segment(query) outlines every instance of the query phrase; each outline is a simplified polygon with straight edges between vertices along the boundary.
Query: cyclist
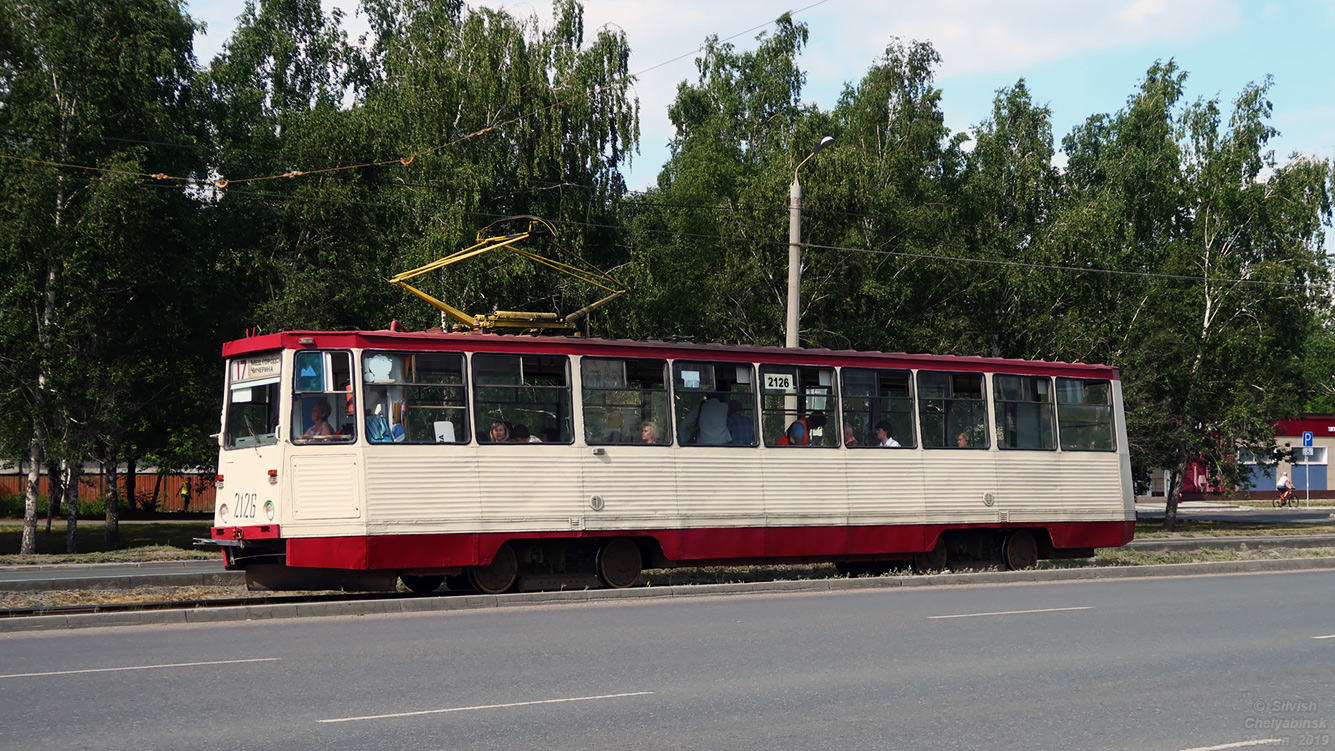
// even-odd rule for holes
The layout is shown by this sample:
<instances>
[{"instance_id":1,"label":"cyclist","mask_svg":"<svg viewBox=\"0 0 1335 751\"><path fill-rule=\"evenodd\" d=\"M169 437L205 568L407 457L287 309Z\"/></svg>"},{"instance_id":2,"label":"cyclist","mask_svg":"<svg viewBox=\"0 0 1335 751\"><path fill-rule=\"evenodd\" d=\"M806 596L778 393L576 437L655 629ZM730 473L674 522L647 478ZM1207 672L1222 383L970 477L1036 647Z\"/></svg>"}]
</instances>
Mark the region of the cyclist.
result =
<instances>
[{"instance_id":1,"label":"cyclist","mask_svg":"<svg viewBox=\"0 0 1335 751\"><path fill-rule=\"evenodd\" d=\"M1275 502L1275 506L1284 506L1291 502L1295 488L1287 472L1281 474L1276 487L1279 494Z\"/></svg>"}]
</instances>

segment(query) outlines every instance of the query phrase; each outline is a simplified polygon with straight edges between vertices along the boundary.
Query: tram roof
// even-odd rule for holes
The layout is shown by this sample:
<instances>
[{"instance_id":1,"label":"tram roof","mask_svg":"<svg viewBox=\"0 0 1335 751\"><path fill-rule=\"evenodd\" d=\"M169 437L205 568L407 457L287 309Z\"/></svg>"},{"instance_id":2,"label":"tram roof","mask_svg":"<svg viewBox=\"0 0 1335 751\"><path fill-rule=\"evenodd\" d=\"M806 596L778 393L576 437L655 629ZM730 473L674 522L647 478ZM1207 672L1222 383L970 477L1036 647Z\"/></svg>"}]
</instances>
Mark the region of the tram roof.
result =
<instances>
[{"instance_id":1,"label":"tram roof","mask_svg":"<svg viewBox=\"0 0 1335 751\"><path fill-rule=\"evenodd\" d=\"M364 330L326 331L298 330L273 333L225 342L221 354L227 358L282 349L332 348L381 349L420 351L460 351L494 353L607 356L765 362L779 364L914 368L1074 376L1119 379L1116 366L1052 361L848 350L813 349L658 340L629 340L549 336L543 337L442 331L433 329L424 331Z\"/></svg>"}]
</instances>

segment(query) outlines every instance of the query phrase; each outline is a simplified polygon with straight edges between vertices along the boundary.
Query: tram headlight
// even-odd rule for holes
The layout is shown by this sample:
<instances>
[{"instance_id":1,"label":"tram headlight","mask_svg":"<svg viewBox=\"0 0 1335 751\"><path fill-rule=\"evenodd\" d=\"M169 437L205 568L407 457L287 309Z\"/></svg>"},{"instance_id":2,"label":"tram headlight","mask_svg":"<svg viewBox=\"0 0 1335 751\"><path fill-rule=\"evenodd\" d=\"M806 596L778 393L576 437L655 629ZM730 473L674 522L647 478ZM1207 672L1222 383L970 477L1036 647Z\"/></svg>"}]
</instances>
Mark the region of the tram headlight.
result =
<instances>
[{"instance_id":1,"label":"tram headlight","mask_svg":"<svg viewBox=\"0 0 1335 751\"><path fill-rule=\"evenodd\" d=\"M273 521L276 514L276 508L273 501L266 501L265 506L265 513L269 521Z\"/></svg>"},{"instance_id":2,"label":"tram headlight","mask_svg":"<svg viewBox=\"0 0 1335 751\"><path fill-rule=\"evenodd\" d=\"M230 516L228 506L225 504L219 506L218 511L220 520L225 524L230 521Z\"/></svg>"}]
</instances>

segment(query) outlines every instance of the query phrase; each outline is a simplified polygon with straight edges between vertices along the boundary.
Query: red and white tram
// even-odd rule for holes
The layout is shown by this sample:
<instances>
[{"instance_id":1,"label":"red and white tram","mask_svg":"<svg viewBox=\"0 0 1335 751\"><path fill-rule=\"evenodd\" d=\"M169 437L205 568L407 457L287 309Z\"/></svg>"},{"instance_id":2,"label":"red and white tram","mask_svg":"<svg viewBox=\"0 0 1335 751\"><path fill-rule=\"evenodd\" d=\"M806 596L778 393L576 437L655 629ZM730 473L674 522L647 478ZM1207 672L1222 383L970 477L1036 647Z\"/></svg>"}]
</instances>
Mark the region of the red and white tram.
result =
<instances>
[{"instance_id":1,"label":"red and white tram","mask_svg":"<svg viewBox=\"0 0 1335 751\"><path fill-rule=\"evenodd\" d=\"M845 571L872 571L902 560L929 568L960 560L997 561L1017 569L1051 557L1088 556L1095 547L1121 546L1134 535L1134 503L1118 371L1105 366L981 358L460 333L380 331L291 331L226 343L226 381L213 542L223 548L228 567L245 569L253 586L389 588L397 575L414 591L433 591L446 576L484 592L546 587L595 575L605 586L630 587L645 566L834 561Z\"/></svg>"}]
</instances>

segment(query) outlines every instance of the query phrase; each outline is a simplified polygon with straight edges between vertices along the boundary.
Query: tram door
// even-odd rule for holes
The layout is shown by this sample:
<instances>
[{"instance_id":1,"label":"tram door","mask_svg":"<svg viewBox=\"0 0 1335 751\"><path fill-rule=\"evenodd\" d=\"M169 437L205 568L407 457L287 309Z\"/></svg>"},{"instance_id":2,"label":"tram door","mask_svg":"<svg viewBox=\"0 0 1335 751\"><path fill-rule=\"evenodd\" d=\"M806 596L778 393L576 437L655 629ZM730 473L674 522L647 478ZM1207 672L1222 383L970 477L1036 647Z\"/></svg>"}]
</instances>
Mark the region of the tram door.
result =
<instances>
[{"instance_id":1,"label":"tram door","mask_svg":"<svg viewBox=\"0 0 1335 751\"><path fill-rule=\"evenodd\" d=\"M660 359L583 357L580 362L582 423L587 450L582 461L583 512L587 529L651 529L667 523L677 515L672 419L668 399L668 363Z\"/></svg>"}]
</instances>

